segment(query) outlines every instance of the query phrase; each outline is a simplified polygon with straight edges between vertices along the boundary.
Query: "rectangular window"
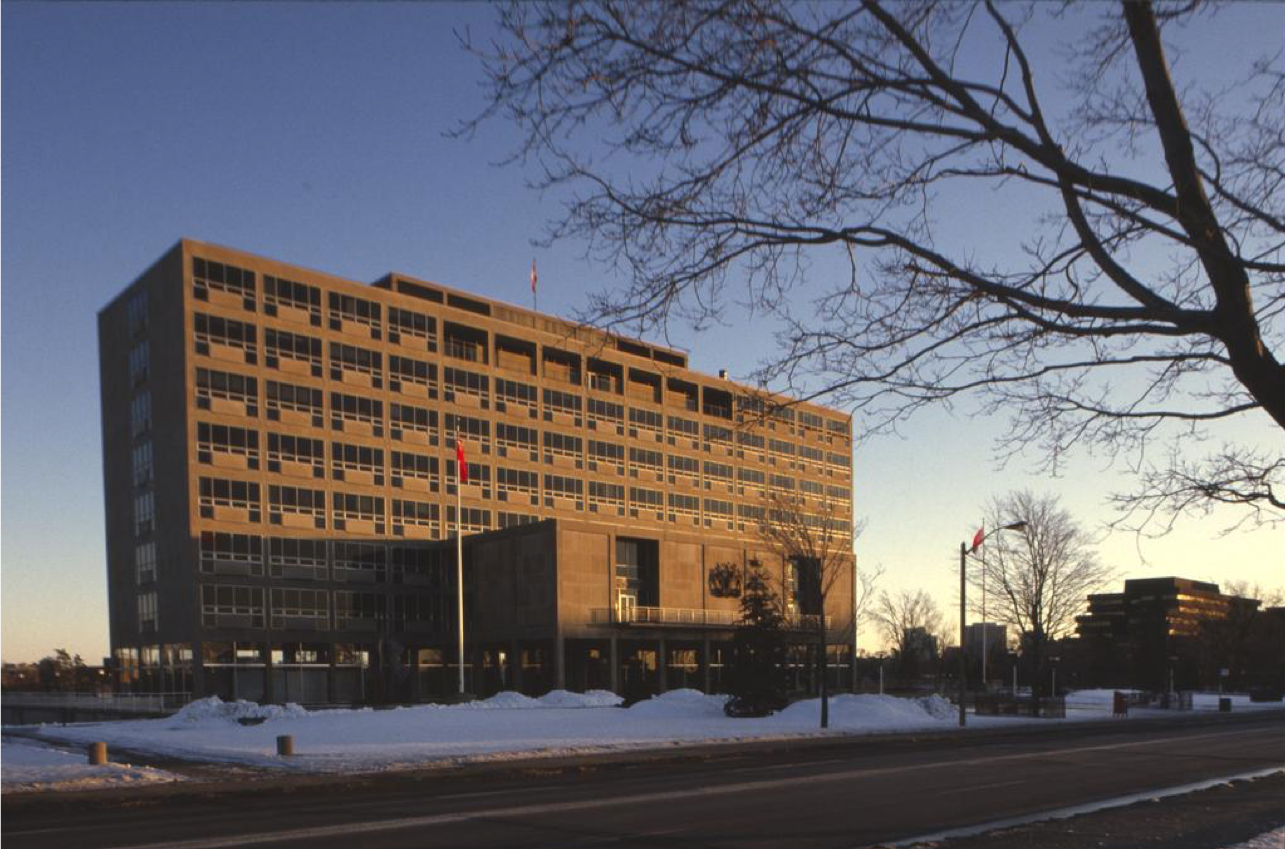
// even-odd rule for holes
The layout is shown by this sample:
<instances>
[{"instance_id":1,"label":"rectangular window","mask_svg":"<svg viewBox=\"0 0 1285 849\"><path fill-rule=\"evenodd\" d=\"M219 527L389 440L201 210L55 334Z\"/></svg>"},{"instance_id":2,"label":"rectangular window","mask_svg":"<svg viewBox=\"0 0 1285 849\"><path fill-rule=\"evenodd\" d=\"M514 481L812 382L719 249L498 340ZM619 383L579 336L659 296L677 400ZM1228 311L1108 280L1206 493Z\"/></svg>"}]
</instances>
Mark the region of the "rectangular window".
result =
<instances>
[{"instance_id":1,"label":"rectangular window","mask_svg":"<svg viewBox=\"0 0 1285 849\"><path fill-rule=\"evenodd\" d=\"M138 594L137 599L138 628L139 634L150 634L156 632L158 625L157 595L155 591Z\"/></svg>"},{"instance_id":2,"label":"rectangular window","mask_svg":"<svg viewBox=\"0 0 1285 849\"><path fill-rule=\"evenodd\" d=\"M320 389L268 380L266 386L266 394L267 418L275 421L291 421L316 427L323 427L324 406L323 393Z\"/></svg>"},{"instance_id":3,"label":"rectangular window","mask_svg":"<svg viewBox=\"0 0 1285 849\"><path fill-rule=\"evenodd\" d=\"M272 608L271 617L271 627L279 629L306 630L325 630L329 628L329 594L324 590L288 588L272 588L271 593Z\"/></svg>"},{"instance_id":4,"label":"rectangular window","mask_svg":"<svg viewBox=\"0 0 1285 849\"><path fill-rule=\"evenodd\" d=\"M458 439L467 443L480 444L482 453L490 454L490 422L484 419L448 413L445 416L445 433L448 444L453 447Z\"/></svg>"},{"instance_id":5,"label":"rectangular window","mask_svg":"<svg viewBox=\"0 0 1285 849\"><path fill-rule=\"evenodd\" d=\"M768 477L769 488L778 491L793 492L796 486L795 479L789 476L783 475L773 474Z\"/></svg>"},{"instance_id":6,"label":"rectangular window","mask_svg":"<svg viewBox=\"0 0 1285 849\"><path fill-rule=\"evenodd\" d=\"M256 289L254 272L246 269L193 256L193 280L194 296L199 300L210 300L209 294L210 290L222 292L240 299L244 308L251 311L255 310L255 295Z\"/></svg>"},{"instance_id":7,"label":"rectangular window","mask_svg":"<svg viewBox=\"0 0 1285 849\"><path fill-rule=\"evenodd\" d=\"M657 442L663 441L663 417L660 413L641 408L629 407L630 437L639 437L639 431L652 435Z\"/></svg>"},{"instance_id":8,"label":"rectangular window","mask_svg":"<svg viewBox=\"0 0 1285 849\"><path fill-rule=\"evenodd\" d=\"M353 482L368 485L382 486L384 482L384 451L376 447L338 442L331 442L331 476L333 480Z\"/></svg>"},{"instance_id":9,"label":"rectangular window","mask_svg":"<svg viewBox=\"0 0 1285 849\"><path fill-rule=\"evenodd\" d=\"M255 417L258 413L258 386L256 378L240 374L197 367L195 389L196 405L198 409Z\"/></svg>"},{"instance_id":10,"label":"rectangular window","mask_svg":"<svg viewBox=\"0 0 1285 849\"><path fill-rule=\"evenodd\" d=\"M533 462L538 461L539 441L539 433L536 429L507 424L503 422L496 422L497 454L501 457L519 456L509 452L526 452L527 458Z\"/></svg>"},{"instance_id":11,"label":"rectangular window","mask_svg":"<svg viewBox=\"0 0 1285 849\"><path fill-rule=\"evenodd\" d=\"M704 498L705 527L712 527L714 523L724 523L728 529L732 529L734 525L734 507L731 501Z\"/></svg>"},{"instance_id":12,"label":"rectangular window","mask_svg":"<svg viewBox=\"0 0 1285 849\"><path fill-rule=\"evenodd\" d=\"M820 482L804 478L798 481L800 491L819 498L824 495L824 487Z\"/></svg>"},{"instance_id":13,"label":"rectangular window","mask_svg":"<svg viewBox=\"0 0 1285 849\"><path fill-rule=\"evenodd\" d=\"M143 486L151 483L154 479L153 454L152 442L148 440L137 445L132 450L132 480L135 487Z\"/></svg>"},{"instance_id":14,"label":"rectangular window","mask_svg":"<svg viewBox=\"0 0 1285 849\"><path fill-rule=\"evenodd\" d=\"M145 536L153 531L155 524L155 500L153 491L137 494L134 499L134 520L133 524L135 537Z\"/></svg>"},{"instance_id":15,"label":"rectangular window","mask_svg":"<svg viewBox=\"0 0 1285 849\"><path fill-rule=\"evenodd\" d=\"M452 576L455 570L450 566L446 552L439 548L428 548L395 544L391 546L390 560L393 583L435 587L441 591L436 595L444 604L447 596L446 592L450 585L446 578L446 570L450 567ZM453 552L448 556L453 557Z\"/></svg>"},{"instance_id":16,"label":"rectangular window","mask_svg":"<svg viewBox=\"0 0 1285 849\"><path fill-rule=\"evenodd\" d=\"M131 339L137 337L147 330L148 324L148 298L146 290L141 289L131 295L127 303L127 318L129 335Z\"/></svg>"},{"instance_id":17,"label":"rectangular window","mask_svg":"<svg viewBox=\"0 0 1285 849\"><path fill-rule=\"evenodd\" d=\"M423 491L438 492L440 487L439 459L435 457L408 452L395 451L391 451L392 470L392 486L396 487L418 489Z\"/></svg>"},{"instance_id":18,"label":"rectangular window","mask_svg":"<svg viewBox=\"0 0 1285 849\"><path fill-rule=\"evenodd\" d=\"M705 424L703 430L705 441L713 445L729 448L732 446L732 429L717 425Z\"/></svg>"},{"instance_id":19,"label":"rectangular window","mask_svg":"<svg viewBox=\"0 0 1285 849\"><path fill-rule=\"evenodd\" d=\"M845 487L830 485L827 488L827 494L829 498L841 501L851 501L851 490Z\"/></svg>"},{"instance_id":20,"label":"rectangular window","mask_svg":"<svg viewBox=\"0 0 1285 849\"><path fill-rule=\"evenodd\" d=\"M489 408L489 380L488 376L461 369L448 366L443 369L444 385L444 400L448 402L474 404L484 409Z\"/></svg>"},{"instance_id":21,"label":"rectangular window","mask_svg":"<svg viewBox=\"0 0 1285 849\"><path fill-rule=\"evenodd\" d=\"M480 497L488 499L491 497L491 466L470 461L467 465L467 478L466 487L470 488L481 487ZM455 495L457 479L456 462L454 458L445 460L446 492L450 495ZM466 489L466 495L470 491ZM480 495L475 492L475 496Z\"/></svg>"},{"instance_id":22,"label":"rectangular window","mask_svg":"<svg viewBox=\"0 0 1285 849\"><path fill-rule=\"evenodd\" d=\"M326 500L324 491L301 487L274 485L269 485L269 520L272 524L299 527L326 528Z\"/></svg>"},{"instance_id":23,"label":"rectangular window","mask_svg":"<svg viewBox=\"0 0 1285 849\"><path fill-rule=\"evenodd\" d=\"M389 306L388 311L388 336L390 342L408 345L418 339L419 346L430 352L437 352L437 326L435 318L410 310Z\"/></svg>"},{"instance_id":24,"label":"rectangular window","mask_svg":"<svg viewBox=\"0 0 1285 849\"><path fill-rule=\"evenodd\" d=\"M700 426L698 422L675 416L667 416L667 424L669 435L668 440L670 445L676 445L678 440L688 440L693 448L699 448Z\"/></svg>"},{"instance_id":25,"label":"rectangular window","mask_svg":"<svg viewBox=\"0 0 1285 849\"><path fill-rule=\"evenodd\" d=\"M155 542L150 541L135 545L135 563L136 581L139 586L155 581L157 576L157 563Z\"/></svg>"},{"instance_id":26,"label":"rectangular window","mask_svg":"<svg viewBox=\"0 0 1285 849\"><path fill-rule=\"evenodd\" d=\"M631 487L629 491L630 507L630 516L638 518L640 511L649 514L653 514L655 519L663 521L664 494L660 491L636 487Z\"/></svg>"},{"instance_id":27,"label":"rectangular window","mask_svg":"<svg viewBox=\"0 0 1285 849\"><path fill-rule=\"evenodd\" d=\"M313 326L321 327L321 290L317 287L294 281L269 275L264 275L264 290L263 297L265 314L288 320L308 323Z\"/></svg>"},{"instance_id":28,"label":"rectangular window","mask_svg":"<svg viewBox=\"0 0 1285 849\"><path fill-rule=\"evenodd\" d=\"M824 452L820 449L811 447L804 445L797 446L798 456L814 464L819 465L823 462L824 456Z\"/></svg>"},{"instance_id":29,"label":"rectangular window","mask_svg":"<svg viewBox=\"0 0 1285 849\"><path fill-rule=\"evenodd\" d=\"M356 396L332 391L331 396L331 429L362 435L381 437L383 433L383 404L380 400L362 396Z\"/></svg>"},{"instance_id":30,"label":"rectangular window","mask_svg":"<svg viewBox=\"0 0 1285 849\"><path fill-rule=\"evenodd\" d=\"M613 468L617 474L624 474L625 450L624 446L616 443L590 439L588 443L589 465L590 471L598 471L601 463L605 472Z\"/></svg>"},{"instance_id":31,"label":"rectangular window","mask_svg":"<svg viewBox=\"0 0 1285 849\"><path fill-rule=\"evenodd\" d=\"M259 435L257 430L206 422L197 422L197 461L206 464L229 465L252 470L259 469ZM217 462L215 455L219 455Z\"/></svg>"},{"instance_id":32,"label":"rectangular window","mask_svg":"<svg viewBox=\"0 0 1285 849\"><path fill-rule=\"evenodd\" d=\"M332 519L334 529L354 533L364 533L383 534L385 525L385 505L383 496L340 492L332 492Z\"/></svg>"},{"instance_id":33,"label":"rectangular window","mask_svg":"<svg viewBox=\"0 0 1285 849\"><path fill-rule=\"evenodd\" d=\"M845 470L849 468L851 463L851 456L847 454L843 454L827 452L826 457L827 464L841 470Z\"/></svg>"},{"instance_id":34,"label":"rectangular window","mask_svg":"<svg viewBox=\"0 0 1285 849\"><path fill-rule=\"evenodd\" d=\"M846 421L834 420L826 420L825 428L828 433L835 435L846 436L848 432Z\"/></svg>"},{"instance_id":35,"label":"rectangular window","mask_svg":"<svg viewBox=\"0 0 1285 849\"><path fill-rule=\"evenodd\" d=\"M392 498L393 534L400 536L416 536L437 539L441 539L440 512L438 504L405 499Z\"/></svg>"},{"instance_id":36,"label":"rectangular window","mask_svg":"<svg viewBox=\"0 0 1285 849\"><path fill-rule=\"evenodd\" d=\"M369 631L378 633L386 617L386 597L381 593L338 591L334 593L335 601L335 627L339 630Z\"/></svg>"},{"instance_id":37,"label":"rectangular window","mask_svg":"<svg viewBox=\"0 0 1285 849\"><path fill-rule=\"evenodd\" d=\"M544 421L564 421L578 426L582 425L581 413L582 407L582 400L581 396L553 389L543 389Z\"/></svg>"},{"instance_id":38,"label":"rectangular window","mask_svg":"<svg viewBox=\"0 0 1285 849\"><path fill-rule=\"evenodd\" d=\"M285 433L281 434L270 432L268 436L268 472L320 478L324 477L324 444L322 440Z\"/></svg>"},{"instance_id":39,"label":"rectangular window","mask_svg":"<svg viewBox=\"0 0 1285 849\"><path fill-rule=\"evenodd\" d=\"M367 543L338 540L333 543L333 555L332 564L335 580L357 581L375 583L384 583L387 575L387 549L383 543Z\"/></svg>"},{"instance_id":40,"label":"rectangular window","mask_svg":"<svg viewBox=\"0 0 1285 849\"><path fill-rule=\"evenodd\" d=\"M693 519L693 524L699 522L700 497L671 492L668 496L669 521L674 522L680 517Z\"/></svg>"},{"instance_id":41,"label":"rectangular window","mask_svg":"<svg viewBox=\"0 0 1285 849\"><path fill-rule=\"evenodd\" d=\"M823 426L823 420L819 415L801 410L798 413L798 420L805 430L816 431L822 430Z\"/></svg>"},{"instance_id":42,"label":"rectangular window","mask_svg":"<svg viewBox=\"0 0 1285 849\"><path fill-rule=\"evenodd\" d=\"M264 590L260 587L203 584L201 588L202 625L209 628L264 627Z\"/></svg>"},{"instance_id":43,"label":"rectangular window","mask_svg":"<svg viewBox=\"0 0 1285 849\"><path fill-rule=\"evenodd\" d=\"M331 291L328 298L329 329L345 332L366 334L373 339L381 339L381 307L379 303Z\"/></svg>"},{"instance_id":44,"label":"rectangular window","mask_svg":"<svg viewBox=\"0 0 1285 849\"><path fill-rule=\"evenodd\" d=\"M202 518L257 523L261 520L260 513L260 488L259 483L218 478L200 477L198 482L200 514Z\"/></svg>"},{"instance_id":45,"label":"rectangular window","mask_svg":"<svg viewBox=\"0 0 1285 849\"><path fill-rule=\"evenodd\" d=\"M590 481L588 498L589 512L620 516L624 516L624 497L625 489L623 485L613 484L596 481Z\"/></svg>"},{"instance_id":46,"label":"rectangular window","mask_svg":"<svg viewBox=\"0 0 1285 849\"><path fill-rule=\"evenodd\" d=\"M512 503L529 503L533 506L538 506L539 486L539 473L527 470L506 468L501 466L496 469L497 500Z\"/></svg>"},{"instance_id":47,"label":"rectangular window","mask_svg":"<svg viewBox=\"0 0 1285 849\"><path fill-rule=\"evenodd\" d=\"M322 343L319 338L266 327L264 336L265 346L265 363L268 367L294 374L307 375L318 378L322 377Z\"/></svg>"},{"instance_id":48,"label":"rectangular window","mask_svg":"<svg viewBox=\"0 0 1285 849\"><path fill-rule=\"evenodd\" d=\"M328 561L325 541L313 539L274 538L269 539L269 551L268 558L270 575L274 578L284 578L326 580L328 576Z\"/></svg>"},{"instance_id":49,"label":"rectangular window","mask_svg":"<svg viewBox=\"0 0 1285 849\"><path fill-rule=\"evenodd\" d=\"M537 516L532 515L508 512L499 512L497 515L497 528L515 527L527 524L531 524L540 520Z\"/></svg>"},{"instance_id":50,"label":"rectangular window","mask_svg":"<svg viewBox=\"0 0 1285 849\"><path fill-rule=\"evenodd\" d=\"M394 630L409 631L420 633L446 632L448 619L448 602L442 593L398 593L390 596Z\"/></svg>"},{"instance_id":51,"label":"rectangular window","mask_svg":"<svg viewBox=\"0 0 1285 849\"><path fill-rule=\"evenodd\" d=\"M439 443L438 411L394 402L390 406L390 424L392 439L435 446Z\"/></svg>"},{"instance_id":52,"label":"rectangular window","mask_svg":"<svg viewBox=\"0 0 1285 849\"><path fill-rule=\"evenodd\" d=\"M201 313L194 313L194 328L195 350L198 355L207 356L225 360L242 360L248 364L257 364L257 329L254 324Z\"/></svg>"},{"instance_id":53,"label":"rectangular window","mask_svg":"<svg viewBox=\"0 0 1285 849\"><path fill-rule=\"evenodd\" d=\"M389 377L391 390L436 399L438 392L437 366L428 362L393 354L389 354Z\"/></svg>"},{"instance_id":54,"label":"rectangular window","mask_svg":"<svg viewBox=\"0 0 1285 849\"><path fill-rule=\"evenodd\" d=\"M706 478L721 481L731 482L733 478L733 467L729 465L710 461L704 461L704 473Z\"/></svg>"},{"instance_id":55,"label":"rectangular window","mask_svg":"<svg viewBox=\"0 0 1285 849\"><path fill-rule=\"evenodd\" d=\"M131 401L130 409L131 421L131 434L136 437L150 431L152 423L150 391L144 390L136 395Z\"/></svg>"},{"instance_id":56,"label":"rectangular window","mask_svg":"<svg viewBox=\"0 0 1285 849\"><path fill-rule=\"evenodd\" d=\"M524 383L503 378L496 378L495 382L497 411L520 413L524 408L530 418L538 417L539 400L536 387Z\"/></svg>"},{"instance_id":57,"label":"rectangular window","mask_svg":"<svg viewBox=\"0 0 1285 849\"><path fill-rule=\"evenodd\" d=\"M350 382L374 388L383 388L383 360L381 352L337 342L329 342L330 376L332 380Z\"/></svg>"},{"instance_id":58,"label":"rectangular window","mask_svg":"<svg viewBox=\"0 0 1285 849\"><path fill-rule=\"evenodd\" d=\"M200 571L207 574L226 574L263 576L263 553L261 536L221 532L203 531L200 536L199 549Z\"/></svg>"},{"instance_id":59,"label":"rectangular window","mask_svg":"<svg viewBox=\"0 0 1285 849\"><path fill-rule=\"evenodd\" d=\"M579 437L556 432L547 431L543 434L544 454L544 462L550 464L561 461L578 469L583 467L583 440Z\"/></svg>"},{"instance_id":60,"label":"rectangular window","mask_svg":"<svg viewBox=\"0 0 1285 849\"><path fill-rule=\"evenodd\" d=\"M482 533L490 529L490 511L485 509L464 506L461 511L462 519L462 527L457 523L456 516L457 511L455 505L447 505L447 520L448 530L452 536L461 529L464 534Z\"/></svg>"},{"instance_id":61,"label":"rectangular window","mask_svg":"<svg viewBox=\"0 0 1285 849\"><path fill-rule=\"evenodd\" d=\"M630 446L629 451L630 477L639 477L640 471L650 475L654 475L656 480L662 480L664 472L663 465L663 456L660 452Z\"/></svg>"},{"instance_id":62,"label":"rectangular window","mask_svg":"<svg viewBox=\"0 0 1285 849\"><path fill-rule=\"evenodd\" d=\"M543 476L544 502L546 507L555 507L556 503L555 499L575 500L575 510L584 510L583 497L584 487L582 479L556 475L546 474Z\"/></svg>"},{"instance_id":63,"label":"rectangular window","mask_svg":"<svg viewBox=\"0 0 1285 849\"><path fill-rule=\"evenodd\" d=\"M128 355L130 380L134 387L148 380L150 365L149 341L145 339L140 341L132 347Z\"/></svg>"},{"instance_id":64,"label":"rectangular window","mask_svg":"<svg viewBox=\"0 0 1285 849\"><path fill-rule=\"evenodd\" d=\"M766 496L766 474L760 470L748 468L739 468L738 473L738 494L745 495L748 487L751 494Z\"/></svg>"},{"instance_id":65,"label":"rectangular window","mask_svg":"<svg viewBox=\"0 0 1285 849\"><path fill-rule=\"evenodd\" d=\"M795 447L792 443L776 439L768 439L768 446L771 453L785 457L793 457L795 454Z\"/></svg>"},{"instance_id":66,"label":"rectangular window","mask_svg":"<svg viewBox=\"0 0 1285 849\"><path fill-rule=\"evenodd\" d=\"M624 405L592 397L587 400L587 409L591 429L598 423L608 426L615 426L618 434L623 434Z\"/></svg>"}]
</instances>

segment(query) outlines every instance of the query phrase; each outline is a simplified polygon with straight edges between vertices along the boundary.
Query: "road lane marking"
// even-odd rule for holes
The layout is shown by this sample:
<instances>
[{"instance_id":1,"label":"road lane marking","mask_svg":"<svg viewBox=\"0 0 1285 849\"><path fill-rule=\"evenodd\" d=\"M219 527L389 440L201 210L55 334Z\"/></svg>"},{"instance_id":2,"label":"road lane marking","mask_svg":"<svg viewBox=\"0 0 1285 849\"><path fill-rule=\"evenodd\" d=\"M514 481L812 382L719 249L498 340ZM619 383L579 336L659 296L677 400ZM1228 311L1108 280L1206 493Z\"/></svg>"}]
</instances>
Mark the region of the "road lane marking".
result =
<instances>
[{"instance_id":1,"label":"road lane marking","mask_svg":"<svg viewBox=\"0 0 1285 849\"><path fill-rule=\"evenodd\" d=\"M116 849L209 849L344 837L376 832L448 825L474 820L566 813L631 804L642 805L777 789L789 785L817 785L925 769L980 765L1093 751L1112 750L1260 733L1263 729L1237 730L1077 747L914 764L850 770L813 775L793 776L757 781L636 794L627 796L525 805L495 809L406 817L371 822L353 823L135 845Z\"/></svg>"},{"instance_id":2,"label":"road lane marking","mask_svg":"<svg viewBox=\"0 0 1285 849\"><path fill-rule=\"evenodd\" d=\"M858 849L893 849L927 843L935 844L948 839L971 836L1033 823L1068 818L1084 814L1130 805L1140 801L1153 800L1205 790L1236 780L1252 780L1285 772L1281 766L1267 769L1216 778L1203 781L1156 790L1150 790L1085 804L1054 809L1016 817L1008 818L911 837L863 845Z\"/></svg>"}]
</instances>

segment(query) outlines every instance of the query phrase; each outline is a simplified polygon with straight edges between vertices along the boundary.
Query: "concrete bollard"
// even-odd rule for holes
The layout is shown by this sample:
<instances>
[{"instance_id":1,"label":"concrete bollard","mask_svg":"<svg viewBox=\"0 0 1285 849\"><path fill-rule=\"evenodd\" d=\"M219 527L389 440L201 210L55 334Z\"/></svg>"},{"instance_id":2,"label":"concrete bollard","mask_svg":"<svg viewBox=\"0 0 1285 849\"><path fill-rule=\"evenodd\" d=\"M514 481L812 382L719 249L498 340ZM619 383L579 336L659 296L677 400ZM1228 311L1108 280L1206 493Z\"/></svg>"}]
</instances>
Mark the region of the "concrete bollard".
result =
<instances>
[{"instance_id":1,"label":"concrete bollard","mask_svg":"<svg viewBox=\"0 0 1285 849\"><path fill-rule=\"evenodd\" d=\"M277 746L277 754L280 756L292 756L294 753L293 739L292 735L281 735L276 738Z\"/></svg>"},{"instance_id":2,"label":"concrete bollard","mask_svg":"<svg viewBox=\"0 0 1285 849\"><path fill-rule=\"evenodd\" d=\"M93 742L88 747L88 763L91 765L104 765L108 764L107 745L105 742Z\"/></svg>"}]
</instances>

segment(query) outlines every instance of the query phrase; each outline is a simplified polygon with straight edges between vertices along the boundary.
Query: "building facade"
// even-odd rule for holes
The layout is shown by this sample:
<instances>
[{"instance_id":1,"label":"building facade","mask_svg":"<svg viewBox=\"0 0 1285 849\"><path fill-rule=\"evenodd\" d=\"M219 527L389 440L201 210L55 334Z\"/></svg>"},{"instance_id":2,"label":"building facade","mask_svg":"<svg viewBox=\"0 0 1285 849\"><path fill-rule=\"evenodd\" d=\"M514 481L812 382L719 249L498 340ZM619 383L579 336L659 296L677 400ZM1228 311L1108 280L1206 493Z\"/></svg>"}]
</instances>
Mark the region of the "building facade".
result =
<instances>
[{"instance_id":1,"label":"building facade","mask_svg":"<svg viewBox=\"0 0 1285 849\"><path fill-rule=\"evenodd\" d=\"M833 655L851 644L851 569L827 593L824 612L798 586L809 565L765 545L758 530L778 498L800 505L807 520L839 515L835 540L851 564L851 424L845 416L815 405L798 404L690 370L682 352L612 335L394 273L368 286L203 242L182 240L98 314L108 578L113 657L125 684L139 688L306 702L425 698L449 688L455 663L454 546L445 542L460 529L466 538L467 666L475 693L504 686L628 686L717 685L721 646L730 636L737 600L729 591L756 562L775 575L803 646L815 616L828 617ZM457 516L456 442L464 444L468 467Z\"/></svg>"},{"instance_id":2,"label":"building facade","mask_svg":"<svg viewBox=\"0 0 1285 849\"><path fill-rule=\"evenodd\" d=\"M1259 601L1221 593L1217 584L1175 577L1126 580L1123 592L1089 595L1087 613L1076 618L1081 656L1091 680L1101 683L1129 684L1159 691L1172 686L1187 688L1216 682L1203 681L1193 644L1212 623L1244 619L1258 608Z\"/></svg>"}]
</instances>

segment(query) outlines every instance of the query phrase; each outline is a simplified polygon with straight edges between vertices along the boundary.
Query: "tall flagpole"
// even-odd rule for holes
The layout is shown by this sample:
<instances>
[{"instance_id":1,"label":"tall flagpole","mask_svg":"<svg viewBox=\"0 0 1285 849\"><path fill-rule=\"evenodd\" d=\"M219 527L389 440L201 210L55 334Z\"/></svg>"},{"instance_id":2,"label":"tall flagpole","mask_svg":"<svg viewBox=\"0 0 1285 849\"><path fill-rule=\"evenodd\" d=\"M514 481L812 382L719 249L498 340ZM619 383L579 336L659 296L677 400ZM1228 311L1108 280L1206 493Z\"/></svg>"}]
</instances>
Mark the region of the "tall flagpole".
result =
<instances>
[{"instance_id":1,"label":"tall flagpole","mask_svg":"<svg viewBox=\"0 0 1285 849\"><path fill-rule=\"evenodd\" d=\"M987 573L984 547L981 555L982 571L982 667L982 690L986 693L987 681L987 639L988 629L986 611Z\"/></svg>"},{"instance_id":2,"label":"tall flagpole","mask_svg":"<svg viewBox=\"0 0 1285 849\"><path fill-rule=\"evenodd\" d=\"M465 692L465 635L462 554L462 481L463 454L461 443L456 442L460 457L457 460L457 590L458 634L458 647L459 667L458 674L459 692L462 696Z\"/></svg>"}]
</instances>

